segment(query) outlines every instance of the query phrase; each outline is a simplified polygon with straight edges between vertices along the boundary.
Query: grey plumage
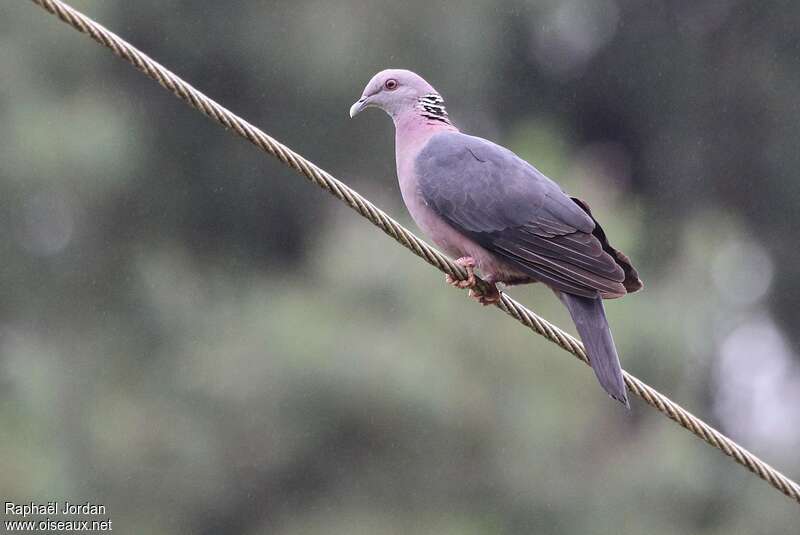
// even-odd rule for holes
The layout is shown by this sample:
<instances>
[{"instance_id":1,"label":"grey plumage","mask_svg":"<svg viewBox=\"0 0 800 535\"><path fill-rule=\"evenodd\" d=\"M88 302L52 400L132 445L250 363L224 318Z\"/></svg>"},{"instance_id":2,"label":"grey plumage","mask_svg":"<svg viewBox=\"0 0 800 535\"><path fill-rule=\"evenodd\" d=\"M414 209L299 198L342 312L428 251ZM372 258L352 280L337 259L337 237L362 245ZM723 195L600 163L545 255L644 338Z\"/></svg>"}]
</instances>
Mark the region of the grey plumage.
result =
<instances>
[{"instance_id":1,"label":"grey plumage","mask_svg":"<svg viewBox=\"0 0 800 535\"><path fill-rule=\"evenodd\" d=\"M620 364L613 338L606 318L602 300L599 296L589 298L560 292L559 296L568 309L589 356L591 365L599 381L608 394L613 398L623 403L629 408L629 404Z\"/></svg>"},{"instance_id":2,"label":"grey plumage","mask_svg":"<svg viewBox=\"0 0 800 535\"><path fill-rule=\"evenodd\" d=\"M610 247L603 232L584 203L570 198L550 179L510 151L486 140L456 132L446 132L433 135L416 158L416 172L419 177L418 190L424 202L453 227L531 278L509 282L543 282L555 290L570 311L600 383L612 397L628 405L618 357L602 304L602 297L618 297L641 286L637 275L625 257Z\"/></svg>"},{"instance_id":3,"label":"grey plumage","mask_svg":"<svg viewBox=\"0 0 800 535\"><path fill-rule=\"evenodd\" d=\"M604 248L602 242L593 234L596 224L590 214L570 198L550 179L510 151L486 140L456 132L447 132L433 135L416 159L416 171L419 177L419 191L426 204L451 225L491 252L501 257L521 272L556 289L585 297L617 297L625 294L625 271Z\"/></svg>"}]
</instances>

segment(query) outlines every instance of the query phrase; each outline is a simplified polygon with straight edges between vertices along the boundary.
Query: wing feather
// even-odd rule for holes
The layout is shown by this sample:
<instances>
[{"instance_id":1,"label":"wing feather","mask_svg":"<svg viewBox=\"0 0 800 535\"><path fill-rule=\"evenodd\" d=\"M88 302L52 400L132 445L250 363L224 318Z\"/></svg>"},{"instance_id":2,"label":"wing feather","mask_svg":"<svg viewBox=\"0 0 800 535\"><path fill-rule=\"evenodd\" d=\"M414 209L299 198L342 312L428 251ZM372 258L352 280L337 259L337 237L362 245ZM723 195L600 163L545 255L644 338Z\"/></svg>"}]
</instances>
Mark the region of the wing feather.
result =
<instances>
[{"instance_id":1,"label":"wing feather","mask_svg":"<svg viewBox=\"0 0 800 535\"><path fill-rule=\"evenodd\" d=\"M619 261L625 256L611 248L585 203L570 198L553 182L529 164L504 148L482 139L455 132L434 135L418 155L415 170L419 178L419 191L426 203L452 226L524 273L559 290L588 297L599 294L604 297L617 297L625 294L631 284L627 277L634 268Z\"/></svg>"}]
</instances>

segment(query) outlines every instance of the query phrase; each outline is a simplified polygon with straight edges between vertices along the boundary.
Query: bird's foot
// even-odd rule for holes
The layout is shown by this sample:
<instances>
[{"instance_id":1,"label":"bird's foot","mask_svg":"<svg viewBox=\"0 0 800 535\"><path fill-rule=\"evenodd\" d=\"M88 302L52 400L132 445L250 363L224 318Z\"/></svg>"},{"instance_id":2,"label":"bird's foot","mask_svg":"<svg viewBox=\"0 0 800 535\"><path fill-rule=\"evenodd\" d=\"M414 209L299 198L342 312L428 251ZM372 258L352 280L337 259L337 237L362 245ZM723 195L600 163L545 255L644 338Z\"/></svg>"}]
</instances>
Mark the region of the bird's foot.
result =
<instances>
[{"instance_id":1,"label":"bird's foot","mask_svg":"<svg viewBox=\"0 0 800 535\"><path fill-rule=\"evenodd\" d=\"M477 301L484 306L495 304L501 300L501 294L497 287L494 283L489 283L489 290L486 294L481 292L475 288L470 289L469 296Z\"/></svg>"},{"instance_id":2,"label":"bird's foot","mask_svg":"<svg viewBox=\"0 0 800 535\"><path fill-rule=\"evenodd\" d=\"M457 259L455 262L466 270L468 277L464 280L457 279L448 274L446 276L446 282L455 287L461 289L469 289L469 296L476 300L481 304L485 306L496 303L500 300L500 293L495 284L492 282L486 281L489 286L489 291L485 293L477 289L478 280L474 272L476 264L474 258L467 256Z\"/></svg>"},{"instance_id":3,"label":"bird's foot","mask_svg":"<svg viewBox=\"0 0 800 535\"><path fill-rule=\"evenodd\" d=\"M446 282L452 286L461 289L473 288L477 284L477 280L474 271L476 264L474 258L467 256L456 259L455 263L462 267L466 270L468 277L464 280L457 279L446 273Z\"/></svg>"}]
</instances>

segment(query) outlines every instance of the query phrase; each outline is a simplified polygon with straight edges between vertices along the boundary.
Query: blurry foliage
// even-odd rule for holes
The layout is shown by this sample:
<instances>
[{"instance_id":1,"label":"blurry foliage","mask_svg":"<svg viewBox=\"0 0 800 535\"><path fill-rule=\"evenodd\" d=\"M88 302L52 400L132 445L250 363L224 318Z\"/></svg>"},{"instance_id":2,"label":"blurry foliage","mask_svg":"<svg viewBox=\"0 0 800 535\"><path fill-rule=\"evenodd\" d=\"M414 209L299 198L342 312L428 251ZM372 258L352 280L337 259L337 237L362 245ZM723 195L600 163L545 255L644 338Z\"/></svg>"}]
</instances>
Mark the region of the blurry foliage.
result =
<instances>
[{"instance_id":1,"label":"blurry foliage","mask_svg":"<svg viewBox=\"0 0 800 535\"><path fill-rule=\"evenodd\" d=\"M124 63L24 1L4 4L0 17L0 213L2 220L0 298L0 495L18 501L70 498L104 503L122 533L600 533L785 534L796 524L796 505L636 401L628 414L605 397L587 368L493 310L472 306L434 272L318 190L190 109ZM374 71L390 66L416 69L442 92L457 125L508 145L589 203L614 241L634 259L647 285L644 292L607 305L624 366L796 477L800 474L800 362L799 358L800 249L795 211L800 202L799 3L727 1L402 2L117 1L73 3L210 95L342 178L408 223L395 183L391 123L377 112L349 122L346 112ZM511 292L560 325L570 325L566 314L545 288L520 288Z\"/></svg>"}]
</instances>

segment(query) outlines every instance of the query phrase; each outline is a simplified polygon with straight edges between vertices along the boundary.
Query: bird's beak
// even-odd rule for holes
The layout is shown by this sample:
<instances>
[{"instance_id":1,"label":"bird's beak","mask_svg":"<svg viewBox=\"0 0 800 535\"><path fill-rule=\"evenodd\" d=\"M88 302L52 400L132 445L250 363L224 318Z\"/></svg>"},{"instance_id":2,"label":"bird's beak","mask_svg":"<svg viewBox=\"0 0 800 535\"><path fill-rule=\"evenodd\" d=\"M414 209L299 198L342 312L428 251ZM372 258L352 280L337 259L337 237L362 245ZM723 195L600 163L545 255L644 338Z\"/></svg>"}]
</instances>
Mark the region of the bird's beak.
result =
<instances>
[{"instance_id":1,"label":"bird's beak","mask_svg":"<svg viewBox=\"0 0 800 535\"><path fill-rule=\"evenodd\" d=\"M368 106L369 102L367 96L363 96L350 107L349 114L351 118L355 117L355 116Z\"/></svg>"}]
</instances>

